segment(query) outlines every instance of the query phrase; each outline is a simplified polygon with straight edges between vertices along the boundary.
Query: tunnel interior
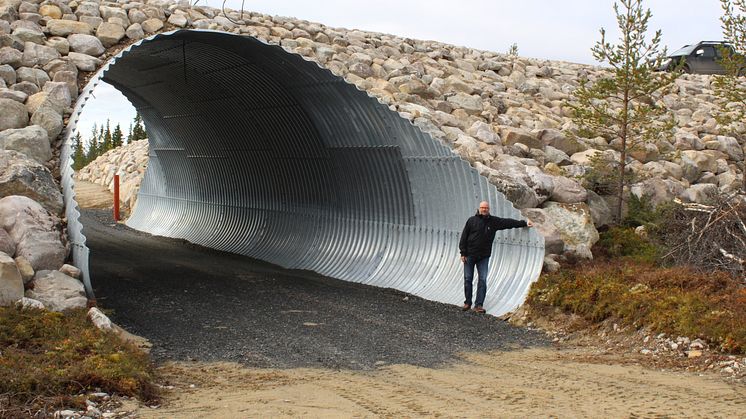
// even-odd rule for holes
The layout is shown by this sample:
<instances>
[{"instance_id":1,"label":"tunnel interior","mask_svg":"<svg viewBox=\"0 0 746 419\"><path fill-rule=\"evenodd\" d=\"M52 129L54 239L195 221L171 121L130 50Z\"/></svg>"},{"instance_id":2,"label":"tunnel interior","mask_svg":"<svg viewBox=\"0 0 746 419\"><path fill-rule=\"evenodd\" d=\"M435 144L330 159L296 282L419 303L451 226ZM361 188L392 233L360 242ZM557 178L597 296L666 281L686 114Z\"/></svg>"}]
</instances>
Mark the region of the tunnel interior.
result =
<instances>
[{"instance_id":1,"label":"tunnel interior","mask_svg":"<svg viewBox=\"0 0 746 419\"><path fill-rule=\"evenodd\" d=\"M203 246L254 257L292 269L306 269L339 279L397 289L432 300L460 304L463 299L462 270L457 243L466 218L474 213L480 200L490 201L493 216L523 218L495 187L446 146L428 135L375 99L312 61L251 37L207 31L178 31L150 37L120 53L99 76L122 92L143 117L149 137L149 163L136 206L127 223L130 227L153 234L184 239ZM510 311L522 302L532 281L539 276L543 259L543 239L533 228L499 231L493 251L485 308L494 315Z\"/></svg>"}]
</instances>

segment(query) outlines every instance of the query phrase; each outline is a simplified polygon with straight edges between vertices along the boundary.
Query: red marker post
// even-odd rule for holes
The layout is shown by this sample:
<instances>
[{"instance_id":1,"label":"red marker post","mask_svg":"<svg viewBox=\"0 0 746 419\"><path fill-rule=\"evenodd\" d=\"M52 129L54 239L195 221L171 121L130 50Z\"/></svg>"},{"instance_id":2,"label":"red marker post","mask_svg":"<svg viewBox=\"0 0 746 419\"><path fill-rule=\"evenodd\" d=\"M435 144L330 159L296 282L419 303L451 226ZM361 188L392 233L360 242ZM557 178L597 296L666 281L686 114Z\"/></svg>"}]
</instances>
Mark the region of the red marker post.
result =
<instances>
[{"instance_id":1,"label":"red marker post","mask_svg":"<svg viewBox=\"0 0 746 419\"><path fill-rule=\"evenodd\" d=\"M113 214L115 222L118 222L120 219L119 196L119 175L115 173L114 178L114 195L113 200L114 198Z\"/></svg>"}]
</instances>

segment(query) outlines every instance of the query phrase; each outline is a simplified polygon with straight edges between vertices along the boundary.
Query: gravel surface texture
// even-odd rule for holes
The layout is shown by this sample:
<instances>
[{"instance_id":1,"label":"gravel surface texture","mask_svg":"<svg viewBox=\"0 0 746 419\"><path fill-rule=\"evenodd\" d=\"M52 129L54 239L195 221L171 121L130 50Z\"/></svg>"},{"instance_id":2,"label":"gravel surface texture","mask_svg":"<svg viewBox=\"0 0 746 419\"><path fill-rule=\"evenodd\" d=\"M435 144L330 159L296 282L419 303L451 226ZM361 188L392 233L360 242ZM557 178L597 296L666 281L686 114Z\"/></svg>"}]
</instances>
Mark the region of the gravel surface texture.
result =
<instances>
[{"instance_id":1,"label":"gravel surface texture","mask_svg":"<svg viewBox=\"0 0 746 419\"><path fill-rule=\"evenodd\" d=\"M91 252L90 267L94 291L100 307L112 310L111 319L131 332L147 338L153 343L152 355L157 360L233 361L256 367L316 367L354 369L372 369L382 365L402 363L430 367L453 362L463 351L509 350L550 344L541 333L515 327L495 317L460 311L459 307L425 300L399 291L340 281L311 272L285 269L259 260L206 248L176 239L152 236L113 222L109 210L85 210L81 219ZM461 287L461 278L454 278L454 287Z\"/></svg>"}]
</instances>

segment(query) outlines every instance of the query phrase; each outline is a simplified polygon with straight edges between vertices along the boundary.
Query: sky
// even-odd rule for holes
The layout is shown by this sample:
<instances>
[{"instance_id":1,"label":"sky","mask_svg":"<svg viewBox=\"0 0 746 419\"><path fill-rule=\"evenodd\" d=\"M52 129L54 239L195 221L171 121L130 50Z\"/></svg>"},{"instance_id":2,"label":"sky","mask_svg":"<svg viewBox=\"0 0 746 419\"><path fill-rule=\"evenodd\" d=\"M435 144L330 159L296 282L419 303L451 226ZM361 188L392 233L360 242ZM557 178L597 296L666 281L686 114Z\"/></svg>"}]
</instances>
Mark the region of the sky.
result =
<instances>
[{"instance_id":1,"label":"sky","mask_svg":"<svg viewBox=\"0 0 746 419\"><path fill-rule=\"evenodd\" d=\"M293 17L334 27L374 31L504 53L515 42L519 56L599 65L593 58L590 50L600 38L599 29L605 27L609 41L616 44L619 34L613 8L614 0L382 0L373 1L347 0L330 0L322 2L303 0L245 0L244 9L275 16ZM688 44L703 40L720 40L722 36L719 19L722 14L719 0L645 0L642 5L653 13L648 28L649 35L659 28L662 32L662 44L670 52ZM96 98L84 107L79 126L84 139L88 136L93 123L104 123L108 117L112 120L112 127L120 123L125 134L134 116L134 111L126 100L113 87L103 84L94 91ZM221 8L222 0L198 0L198 4ZM237 10L241 8L241 0L226 0L226 6Z\"/></svg>"}]
</instances>

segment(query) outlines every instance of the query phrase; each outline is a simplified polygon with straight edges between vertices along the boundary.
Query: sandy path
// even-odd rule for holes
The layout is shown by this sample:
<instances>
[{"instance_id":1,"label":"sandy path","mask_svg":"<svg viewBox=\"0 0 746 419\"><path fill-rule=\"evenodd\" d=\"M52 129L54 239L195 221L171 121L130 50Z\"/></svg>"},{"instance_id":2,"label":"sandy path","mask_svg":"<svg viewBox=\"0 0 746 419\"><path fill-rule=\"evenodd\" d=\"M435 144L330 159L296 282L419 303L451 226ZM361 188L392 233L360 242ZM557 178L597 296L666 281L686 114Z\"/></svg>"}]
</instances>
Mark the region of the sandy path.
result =
<instances>
[{"instance_id":1,"label":"sandy path","mask_svg":"<svg viewBox=\"0 0 746 419\"><path fill-rule=\"evenodd\" d=\"M441 368L428 368L405 365L386 366L374 371L307 369L249 369L230 363L178 363L165 366L162 371L174 388L167 394L163 407L156 409L142 407L136 413L143 418L174 418L323 417L523 417L532 416L575 417L746 417L746 388L741 384L729 384L714 375L700 376L688 373L655 371L638 366L625 366L611 360L605 364L583 362L584 350L530 349L526 350L465 355L463 361Z\"/></svg>"},{"instance_id":2,"label":"sandy path","mask_svg":"<svg viewBox=\"0 0 746 419\"><path fill-rule=\"evenodd\" d=\"M100 185L89 182L75 179L75 186L76 200L81 208L106 209L111 209L113 206L113 194L106 188Z\"/></svg>"}]
</instances>

